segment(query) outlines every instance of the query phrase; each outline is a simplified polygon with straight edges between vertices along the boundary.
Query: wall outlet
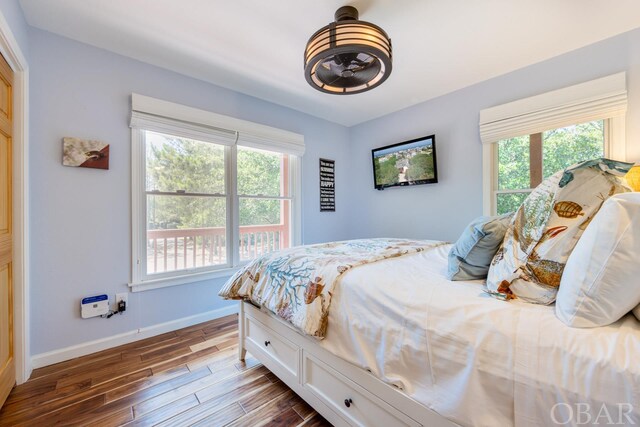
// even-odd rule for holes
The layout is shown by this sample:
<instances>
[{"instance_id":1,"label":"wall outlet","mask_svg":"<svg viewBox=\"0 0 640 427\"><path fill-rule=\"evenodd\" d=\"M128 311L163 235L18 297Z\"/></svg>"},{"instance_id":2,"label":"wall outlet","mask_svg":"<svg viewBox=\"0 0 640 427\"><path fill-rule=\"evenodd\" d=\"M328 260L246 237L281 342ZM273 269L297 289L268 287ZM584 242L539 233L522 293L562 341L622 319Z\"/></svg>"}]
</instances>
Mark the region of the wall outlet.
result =
<instances>
[{"instance_id":1,"label":"wall outlet","mask_svg":"<svg viewBox=\"0 0 640 427\"><path fill-rule=\"evenodd\" d=\"M130 308L128 300L128 297L129 293L127 292L123 293L117 293L115 297L115 306L117 311L118 304L120 301L124 301L126 304L126 308L127 310Z\"/></svg>"}]
</instances>

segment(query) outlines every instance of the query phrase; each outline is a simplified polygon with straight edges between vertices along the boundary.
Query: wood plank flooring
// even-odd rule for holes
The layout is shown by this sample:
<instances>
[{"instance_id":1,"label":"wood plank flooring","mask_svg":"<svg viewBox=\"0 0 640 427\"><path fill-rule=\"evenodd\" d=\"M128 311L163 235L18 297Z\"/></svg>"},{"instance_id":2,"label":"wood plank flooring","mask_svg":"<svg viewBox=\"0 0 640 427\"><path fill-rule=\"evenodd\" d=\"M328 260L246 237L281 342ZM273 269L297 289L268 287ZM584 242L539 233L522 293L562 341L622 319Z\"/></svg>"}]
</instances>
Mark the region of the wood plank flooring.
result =
<instances>
[{"instance_id":1,"label":"wood plank flooring","mask_svg":"<svg viewBox=\"0 0 640 427\"><path fill-rule=\"evenodd\" d=\"M0 412L0 426L161 426L165 427L198 426L287 426L322 427L331 425L258 361L248 355L245 363L237 360L238 333L237 314L212 321L35 370L28 382L14 388Z\"/></svg>"}]
</instances>

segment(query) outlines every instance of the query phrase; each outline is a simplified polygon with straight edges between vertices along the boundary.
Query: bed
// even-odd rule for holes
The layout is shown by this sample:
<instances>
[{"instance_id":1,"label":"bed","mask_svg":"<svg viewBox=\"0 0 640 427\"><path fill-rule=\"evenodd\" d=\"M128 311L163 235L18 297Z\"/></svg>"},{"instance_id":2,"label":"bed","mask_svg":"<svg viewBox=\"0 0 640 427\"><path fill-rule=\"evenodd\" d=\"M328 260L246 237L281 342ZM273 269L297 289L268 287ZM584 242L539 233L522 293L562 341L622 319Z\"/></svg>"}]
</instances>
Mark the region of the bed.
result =
<instances>
[{"instance_id":1,"label":"bed","mask_svg":"<svg viewBox=\"0 0 640 427\"><path fill-rule=\"evenodd\" d=\"M556 318L553 307L492 299L483 292L482 281L449 282L445 276L449 245L435 245L429 250L383 260L353 268L343 275L333 293L325 340L320 340L303 334L265 308L240 302L240 358L249 351L334 425L401 426L499 425L503 426L568 425L612 422L619 425L640 424L640 322L630 315L609 326L593 329L568 328Z\"/></svg>"}]
</instances>

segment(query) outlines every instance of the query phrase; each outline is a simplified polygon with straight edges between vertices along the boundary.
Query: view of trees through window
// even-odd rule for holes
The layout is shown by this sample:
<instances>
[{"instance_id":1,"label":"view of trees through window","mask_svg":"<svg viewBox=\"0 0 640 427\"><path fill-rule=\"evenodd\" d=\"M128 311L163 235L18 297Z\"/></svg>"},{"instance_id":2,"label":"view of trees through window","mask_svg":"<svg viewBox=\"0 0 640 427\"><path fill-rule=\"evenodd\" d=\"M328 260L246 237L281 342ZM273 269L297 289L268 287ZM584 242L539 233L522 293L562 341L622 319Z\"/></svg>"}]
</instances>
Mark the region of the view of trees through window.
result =
<instances>
[{"instance_id":1,"label":"view of trees through window","mask_svg":"<svg viewBox=\"0 0 640 427\"><path fill-rule=\"evenodd\" d=\"M543 179L550 176L554 173L578 162L604 156L605 148L605 120L599 120L547 131L540 134L522 136L498 141L498 173L496 197L498 214L514 211L519 207L536 183L532 181L532 177L536 176ZM532 155L536 149L541 150L541 163L532 160ZM536 140L541 141L541 147L534 146Z\"/></svg>"},{"instance_id":2,"label":"view of trees through window","mask_svg":"<svg viewBox=\"0 0 640 427\"><path fill-rule=\"evenodd\" d=\"M146 175L148 222L148 230L163 229L217 227L224 227L226 222L225 205L225 154L223 146L209 143L179 138L147 131L146 146L147 152Z\"/></svg>"},{"instance_id":3,"label":"view of trees through window","mask_svg":"<svg viewBox=\"0 0 640 427\"><path fill-rule=\"evenodd\" d=\"M227 263L226 229L227 225L227 204L226 185L228 161L225 157L225 146L147 131L145 135L146 147L147 238L147 273L155 273ZM281 247L289 232L286 222L289 216L288 183L283 182L288 175L284 170L288 165L288 155L241 147L237 147L237 192L239 198L240 248L240 259L247 259L266 251Z\"/></svg>"}]
</instances>

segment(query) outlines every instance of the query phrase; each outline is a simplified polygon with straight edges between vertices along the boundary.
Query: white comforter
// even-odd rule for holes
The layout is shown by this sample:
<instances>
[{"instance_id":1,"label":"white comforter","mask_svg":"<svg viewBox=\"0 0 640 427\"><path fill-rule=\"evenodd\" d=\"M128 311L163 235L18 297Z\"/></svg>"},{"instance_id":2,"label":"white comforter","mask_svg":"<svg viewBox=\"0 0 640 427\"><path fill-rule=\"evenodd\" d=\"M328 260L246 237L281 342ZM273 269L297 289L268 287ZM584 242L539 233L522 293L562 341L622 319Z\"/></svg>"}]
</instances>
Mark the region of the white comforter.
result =
<instances>
[{"instance_id":1,"label":"white comforter","mask_svg":"<svg viewBox=\"0 0 640 427\"><path fill-rule=\"evenodd\" d=\"M594 329L576 329L567 327L555 317L554 307L496 300L482 293L482 281L450 282L445 277L448 244L426 252L383 261L355 268L343 277L333 298L327 335L321 346L342 358L370 371L379 378L400 388L417 401L461 425L498 426L567 425L594 424L598 416L599 424L606 425L609 419L619 425L640 424L640 323L630 314L612 326Z\"/></svg>"}]
</instances>

